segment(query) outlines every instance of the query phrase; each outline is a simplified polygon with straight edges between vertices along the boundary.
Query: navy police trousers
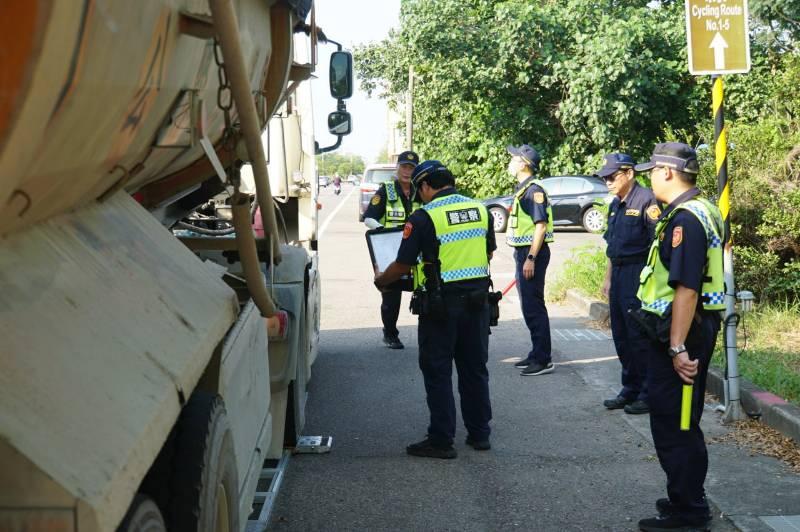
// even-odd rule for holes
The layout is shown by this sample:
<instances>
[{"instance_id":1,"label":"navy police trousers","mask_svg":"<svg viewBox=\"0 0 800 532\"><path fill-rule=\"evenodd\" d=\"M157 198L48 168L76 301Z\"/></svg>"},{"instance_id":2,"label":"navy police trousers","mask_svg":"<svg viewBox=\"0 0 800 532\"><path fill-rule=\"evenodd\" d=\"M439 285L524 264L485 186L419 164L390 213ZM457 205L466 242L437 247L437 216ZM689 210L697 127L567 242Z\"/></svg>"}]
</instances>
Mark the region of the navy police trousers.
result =
<instances>
[{"instance_id":1,"label":"navy police trousers","mask_svg":"<svg viewBox=\"0 0 800 532\"><path fill-rule=\"evenodd\" d=\"M514 254L516 265L516 283L524 319L530 333L532 348L526 357L542 364L551 363L551 338L549 317L545 303L545 278L550 259L550 252L548 244L543 244L534 263L534 278L528 281L523 277L522 269L529 252L529 246L515 247Z\"/></svg>"},{"instance_id":2,"label":"navy police trousers","mask_svg":"<svg viewBox=\"0 0 800 532\"><path fill-rule=\"evenodd\" d=\"M622 366L621 377L622 389L617 396L632 401L638 399L647 403L648 399L646 378L647 374L647 337L628 312L641 308L641 302L636 296L639 285L639 277L644 264L636 263L612 266L609 296L609 307L612 335L618 357Z\"/></svg>"},{"instance_id":3,"label":"navy police trousers","mask_svg":"<svg viewBox=\"0 0 800 532\"><path fill-rule=\"evenodd\" d=\"M709 510L703 486L708 466L708 457L700 422L703 411L706 380L709 364L720 326L719 315L704 314L702 323L693 325L685 344L691 359L699 359L699 371L694 380L690 431L680 431L680 418L683 382L673 368L673 362L667 351L669 346L648 341L649 353L648 381L651 431L660 464L667 477L667 495L683 516L695 517L708 514Z\"/></svg>"},{"instance_id":4,"label":"navy police trousers","mask_svg":"<svg viewBox=\"0 0 800 532\"><path fill-rule=\"evenodd\" d=\"M490 433L489 421L492 417L488 383L489 379L487 367L488 354L489 310L488 304L484 304L482 309L471 309L464 303L447 299L447 320L439 320L420 315L418 328L419 364L423 376L430 416L428 436L433 443L439 445L451 445L455 436L456 412L452 387L452 367L454 361L457 371L461 410L464 424L470 437L477 441L488 440Z\"/></svg>"}]
</instances>

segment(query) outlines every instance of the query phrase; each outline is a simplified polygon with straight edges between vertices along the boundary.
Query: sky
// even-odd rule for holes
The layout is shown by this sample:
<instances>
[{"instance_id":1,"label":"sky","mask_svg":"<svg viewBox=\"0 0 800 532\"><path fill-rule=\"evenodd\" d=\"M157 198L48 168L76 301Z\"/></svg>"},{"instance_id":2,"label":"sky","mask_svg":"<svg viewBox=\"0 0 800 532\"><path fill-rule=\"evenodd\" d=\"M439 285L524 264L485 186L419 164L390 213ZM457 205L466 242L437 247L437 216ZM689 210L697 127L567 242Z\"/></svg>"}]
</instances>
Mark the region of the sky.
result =
<instances>
[{"instance_id":1,"label":"sky","mask_svg":"<svg viewBox=\"0 0 800 532\"><path fill-rule=\"evenodd\" d=\"M355 45L381 41L388 36L390 28L395 27L399 18L400 0L315 0L317 24L329 38L342 44L345 50L352 51ZM370 99L360 90L358 80L354 75L355 90L351 99L345 101L352 117L353 129L350 135L343 137L342 144L336 152L361 155L367 163L374 162L378 154L387 143L386 103L375 94ZM328 84L329 54L337 49L333 44L320 44L316 74L319 78L312 81L316 138L321 146L328 146L336 142L336 138L327 132L327 115L336 109L336 101L330 95Z\"/></svg>"}]
</instances>

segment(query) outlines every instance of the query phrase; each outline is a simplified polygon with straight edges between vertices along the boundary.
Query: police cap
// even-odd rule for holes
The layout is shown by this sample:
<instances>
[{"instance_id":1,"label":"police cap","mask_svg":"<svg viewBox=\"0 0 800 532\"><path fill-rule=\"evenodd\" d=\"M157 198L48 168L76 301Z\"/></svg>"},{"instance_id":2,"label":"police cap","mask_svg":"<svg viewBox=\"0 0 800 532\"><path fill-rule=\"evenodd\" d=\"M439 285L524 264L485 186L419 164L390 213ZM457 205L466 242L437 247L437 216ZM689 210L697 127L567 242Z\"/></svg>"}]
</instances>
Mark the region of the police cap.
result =
<instances>
[{"instance_id":1,"label":"police cap","mask_svg":"<svg viewBox=\"0 0 800 532\"><path fill-rule=\"evenodd\" d=\"M636 171L647 171L657 166L662 166L693 174L699 173L699 165L696 152L692 147L686 144L677 142L658 143L657 144L649 161L635 166Z\"/></svg>"},{"instance_id":2,"label":"police cap","mask_svg":"<svg viewBox=\"0 0 800 532\"><path fill-rule=\"evenodd\" d=\"M534 169L538 170L541 161L541 157L538 152L534 148L527 144L523 144L522 146L516 147L512 145L507 146L507 150L509 154L520 157L529 165Z\"/></svg>"},{"instance_id":3,"label":"police cap","mask_svg":"<svg viewBox=\"0 0 800 532\"><path fill-rule=\"evenodd\" d=\"M411 177L413 183L417 188L423 182L428 180L435 175L442 175L451 179L454 179L451 172L444 164L437 160L426 160L415 167Z\"/></svg>"},{"instance_id":4,"label":"police cap","mask_svg":"<svg viewBox=\"0 0 800 532\"><path fill-rule=\"evenodd\" d=\"M397 165L408 164L415 166L419 163L419 158L418 154L413 151L405 151L399 154L397 162Z\"/></svg>"},{"instance_id":5,"label":"police cap","mask_svg":"<svg viewBox=\"0 0 800 532\"><path fill-rule=\"evenodd\" d=\"M619 170L633 169L637 162L629 155L622 153L612 153L604 156L604 166L593 175L597 177L604 178L612 175Z\"/></svg>"}]
</instances>

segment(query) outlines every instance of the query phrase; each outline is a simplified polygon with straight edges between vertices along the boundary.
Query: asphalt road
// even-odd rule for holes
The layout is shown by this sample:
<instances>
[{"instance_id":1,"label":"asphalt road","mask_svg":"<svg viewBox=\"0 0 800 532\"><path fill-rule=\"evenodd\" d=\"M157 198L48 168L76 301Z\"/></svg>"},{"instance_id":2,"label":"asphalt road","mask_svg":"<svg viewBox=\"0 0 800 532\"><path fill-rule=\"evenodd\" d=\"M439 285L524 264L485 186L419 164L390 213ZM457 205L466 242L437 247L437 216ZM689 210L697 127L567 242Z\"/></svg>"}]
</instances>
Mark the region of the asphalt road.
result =
<instances>
[{"instance_id":1,"label":"asphalt road","mask_svg":"<svg viewBox=\"0 0 800 532\"><path fill-rule=\"evenodd\" d=\"M321 353L313 369L305 434L333 436L333 451L326 455L293 456L273 512L270 529L299 531L378 530L436 530L491 531L513 529L545 531L578 530L635 530L638 519L654 515L654 500L665 495L665 481L649 436L649 418L604 410L602 400L615 394L619 368L608 331L592 327L570 307L549 305L556 369L552 375L522 378L512 364L528 350L527 330L520 318L518 299L513 295L501 301L501 322L490 338L490 388L493 404L492 451L479 453L464 445L465 430L459 425L456 436L457 460L440 460L408 457L404 446L424 437L428 419L423 385L417 362L416 321L408 312L405 295L399 325L406 350L394 351L381 346L380 295L374 288L363 225L357 222L357 188L346 185L340 198L329 189L321 192L320 259L323 283ZM552 279L575 246L602 244L600 237L575 230L557 230L548 276ZM491 267L496 286L505 286L513 277L512 251L501 243ZM745 453L717 445L722 460L741 460ZM708 437L725 431L709 412ZM709 484L724 493L727 480L710 474ZM727 523L718 520L714 530L734 530Z\"/></svg>"}]
</instances>

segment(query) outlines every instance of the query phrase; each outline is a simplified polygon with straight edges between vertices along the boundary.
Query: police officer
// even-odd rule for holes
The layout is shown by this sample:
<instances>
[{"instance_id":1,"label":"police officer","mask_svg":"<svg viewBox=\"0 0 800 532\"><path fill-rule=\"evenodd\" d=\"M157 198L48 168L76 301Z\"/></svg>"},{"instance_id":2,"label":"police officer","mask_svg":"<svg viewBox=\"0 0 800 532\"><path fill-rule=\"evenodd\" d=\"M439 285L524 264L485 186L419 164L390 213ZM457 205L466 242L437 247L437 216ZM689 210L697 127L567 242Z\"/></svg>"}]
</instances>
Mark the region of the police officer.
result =
<instances>
[{"instance_id":1,"label":"police officer","mask_svg":"<svg viewBox=\"0 0 800 532\"><path fill-rule=\"evenodd\" d=\"M621 153L612 153L605 156L603 166L595 175L604 179L611 193L615 196L609 207L608 226L604 238L607 243L606 253L608 260L603 292L609 299L611 327L615 347L622 366L622 388L616 397L603 401L605 407L612 410L623 408L628 414L643 414L648 412L645 350L642 343L646 338L629 313L642 306L636 295L639 285L639 276L645 263L652 239L653 229L661 211L651 190L639 185L635 179L634 167L636 163L631 156Z\"/></svg>"},{"instance_id":2,"label":"police officer","mask_svg":"<svg viewBox=\"0 0 800 532\"><path fill-rule=\"evenodd\" d=\"M663 143L656 146L649 162L634 167L638 171L649 170L656 199L667 205L657 223L653 242L642 275L638 295L642 303L641 317L654 339L648 341L648 380L651 430L659 461L667 477L667 497L655 503L660 516L639 521L639 529L647 531L692 528L707 529L711 518L703 487L708 465L707 451L700 426L707 372L721 322L720 311L724 309L724 295L722 245L724 226L718 208L703 197L695 186L699 168L695 150L683 143ZM693 384L690 430L684 432L680 427L682 388L684 384Z\"/></svg>"},{"instance_id":3,"label":"police officer","mask_svg":"<svg viewBox=\"0 0 800 532\"><path fill-rule=\"evenodd\" d=\"M376 287L384 287L408 272L421 256L421 260L415 269L415 301L421 301L420 305L412 304L419 312L418 332L420 369L423 375L430 415L430 421L426 439L407 446L407 453L414 456L444 458L454 458L458 455L453 445L456 423L456 413L452 388L452 364L456 365L462 415L467 432L466 444L477 450L489 450L491 409L486 362L488 357L489 311L487 296L489 284L489 259L496 248L492 219L481 203L457 193L452 173L440 161L430 160L422 163L414 169L413 179L425 206L412 214L404 227L403 237L396 260L375 281Z\"/></svg>"},{"instance_id":4,"label":"police officer","mask_svg":"<svg viewBox=\"0 0 800 532\"><path fill-rule=\"evenodd\" d=\"M414 187L411 181L411 174L419 161L418 155L412 151L404 151L398 157L396 173L396 179L382 184L371 200L369 205L364 214L364 223L368 228L373 229L380 227L391 228L403 226L411 213L421 206ZM383 341L386 346L392 349L403 349L404 345L399 338L399 332L396 326L400 309L402 292L400 288L382 291L381 317L383 324Z\"/></svg>"},{"instance_id":5,"label":"police officer","mask_svg":"<svg viewBox=\"0 0 800 532\"><path fill-rule=\"evenodd\" d=\"M531 337L532 348L524 359L516 363L515 367L522 369L521 376L535 376L551 373L554 368L551 358L551 339L549 318L545 302L545 277L550 258L549 244L554 241L552 208L547 194L540 181L533 177L538 170L541 158L537 151L528 144L517 147L510 146L506 149L512 156L507 171L518 180L519 186L515 194L506 237L508 245L513 246L516 265L516 283L523 315Z\"/></svg>"}]
</instances>

